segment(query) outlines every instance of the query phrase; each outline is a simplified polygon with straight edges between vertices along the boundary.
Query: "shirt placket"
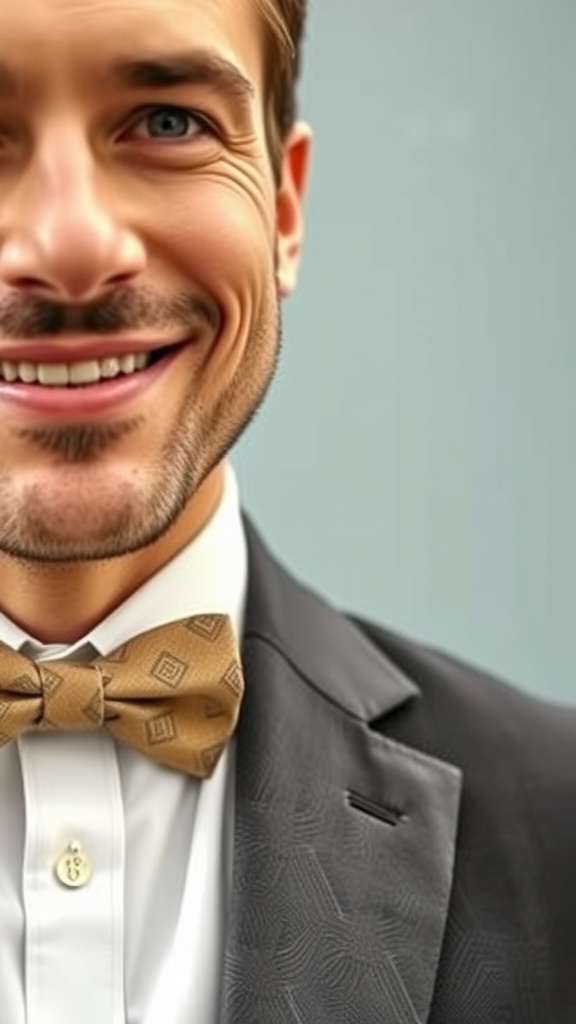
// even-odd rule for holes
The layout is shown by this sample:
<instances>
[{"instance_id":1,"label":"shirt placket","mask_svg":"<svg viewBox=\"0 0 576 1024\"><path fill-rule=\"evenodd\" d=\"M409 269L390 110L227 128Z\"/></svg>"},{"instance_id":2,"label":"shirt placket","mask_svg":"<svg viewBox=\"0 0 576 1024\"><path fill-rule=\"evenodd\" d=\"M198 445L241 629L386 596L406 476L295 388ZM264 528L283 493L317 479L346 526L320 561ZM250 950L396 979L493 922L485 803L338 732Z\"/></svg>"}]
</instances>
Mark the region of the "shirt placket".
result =
<instances>
[{"instance_id":1,"label":"shirt placket","mask_svg":"<svg viewBox=\"0 0 576 1024\"><path fill-rule=\"evenodd\" d=\"M62 734L35 732L18 739L25 802L26 822L22 885L25 920L25 997L28 1024L124 1024L124 831L122 797L114 742L106 733L82 734Z\"/></svg>"}]
</instances>

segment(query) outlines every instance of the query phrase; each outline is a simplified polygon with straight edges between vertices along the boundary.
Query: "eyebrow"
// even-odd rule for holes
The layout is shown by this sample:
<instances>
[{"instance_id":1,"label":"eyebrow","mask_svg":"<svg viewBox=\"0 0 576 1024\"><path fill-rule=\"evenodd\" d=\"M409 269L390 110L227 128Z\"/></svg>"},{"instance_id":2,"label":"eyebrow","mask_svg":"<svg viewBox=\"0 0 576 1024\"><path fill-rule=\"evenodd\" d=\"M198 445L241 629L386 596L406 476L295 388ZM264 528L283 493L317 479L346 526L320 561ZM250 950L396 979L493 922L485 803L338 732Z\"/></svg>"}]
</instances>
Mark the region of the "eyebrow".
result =
<instances>
[{"instance_id":1,"label":"eyebrow","mask_svg":"<svg viewBox=\"0 0 576 1024\"><path fill-rule=\"evenodd\" d=\"M200 51L179 53L167 56L161 55L138 59L121 60L114 63L108 71L103 73L106 80L123 87L134 88L158 88L188 85L207 85L230 93L241 99L246 100L254 98L254 88L251 82L229 61L215 54Z\"/></svg>"},{"instance_id":2,"label":"eyebrow","mask_svg":"<svg viewBox=\"0 0 576 1024\"><path fill-rule=\"evenodd\" d=\"M229 95L246 105L255 98L255 90L253 85L234 64L222 57L209 51L185 51L168 54L152 54L143 58L130 58L118 59L109 65L99 68L96 77L100 86L107 89L113 87L132 89L168 89L180 86L205 85ZM21 92L21 83L8 66L0 61L0 96L11 98Z\"/></svg>"}]
</instances>

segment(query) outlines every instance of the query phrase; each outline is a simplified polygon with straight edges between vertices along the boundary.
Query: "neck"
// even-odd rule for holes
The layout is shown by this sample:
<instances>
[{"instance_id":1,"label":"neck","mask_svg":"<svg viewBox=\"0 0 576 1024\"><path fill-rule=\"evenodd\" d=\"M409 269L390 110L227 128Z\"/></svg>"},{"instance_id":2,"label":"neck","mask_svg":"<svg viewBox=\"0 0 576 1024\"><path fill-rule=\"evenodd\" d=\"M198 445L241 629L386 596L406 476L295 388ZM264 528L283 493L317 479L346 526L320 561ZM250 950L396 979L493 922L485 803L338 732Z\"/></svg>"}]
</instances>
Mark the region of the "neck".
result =
<instances>
[{"instance_id":1,"label":"neck","mask_svg":"<svg viewBox=\"0 0 576 1024\"><path fill-rule=\"evenodd\" d=\"M205 480L173 527L155 543L137 552L115 559L67 564L28 562L0 554L0 610L17 625L41 643L74 643L91 630L167 563L199 533L214 513L222 496L224 471L221 465Z\"/></svg>"}]
</instances>

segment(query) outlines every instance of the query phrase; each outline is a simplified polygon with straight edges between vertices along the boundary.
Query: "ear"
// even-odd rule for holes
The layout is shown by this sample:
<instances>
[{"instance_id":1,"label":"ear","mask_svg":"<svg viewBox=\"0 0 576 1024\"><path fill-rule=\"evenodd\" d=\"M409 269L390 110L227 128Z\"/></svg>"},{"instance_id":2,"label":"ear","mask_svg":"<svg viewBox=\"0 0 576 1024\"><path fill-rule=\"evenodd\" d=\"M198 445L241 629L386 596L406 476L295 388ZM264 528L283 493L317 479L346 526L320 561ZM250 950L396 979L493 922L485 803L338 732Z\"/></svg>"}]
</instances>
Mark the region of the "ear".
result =
<instances>
[{"instance_id":1,"label":"ear","mask_svg":"<svg viewBox=\"0 0 576 1024\"><path fill-rule=\"evenodd\" d=\"M281 181L277 193L277 275L278 291L281 298L287 298L296 287L302 247L304 222L303 211L303 203L309 171L312 146L312 133L310 128L302 123L297 123L284 144Z\"/></svg>"}]
</instances>

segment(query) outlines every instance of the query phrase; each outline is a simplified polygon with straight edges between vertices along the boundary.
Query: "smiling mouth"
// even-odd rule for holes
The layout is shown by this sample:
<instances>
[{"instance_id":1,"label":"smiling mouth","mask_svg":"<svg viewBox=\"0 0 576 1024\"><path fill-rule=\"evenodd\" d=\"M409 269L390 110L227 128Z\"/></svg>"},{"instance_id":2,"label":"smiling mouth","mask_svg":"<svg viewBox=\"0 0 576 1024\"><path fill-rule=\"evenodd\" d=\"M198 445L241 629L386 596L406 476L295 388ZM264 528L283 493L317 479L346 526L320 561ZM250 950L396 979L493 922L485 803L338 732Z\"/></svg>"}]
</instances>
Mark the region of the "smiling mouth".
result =
<instances>
[{"instance_id":1,"label":"smiling mouth","mask_svg":"<svg viewBox=\"0 0 576 1024\"><path fill-rule=\"evenodd\" d=\"M64 363L50 363L23 361L18 362L6 360L0 361L0 381L12 384L35 385L41 387L84 387L93 385L120 377L138 374L174 351L174 347L164 347L156 350L115 356L111 355L100 359L93 359Z\"/></svg>"}]
</instances>

